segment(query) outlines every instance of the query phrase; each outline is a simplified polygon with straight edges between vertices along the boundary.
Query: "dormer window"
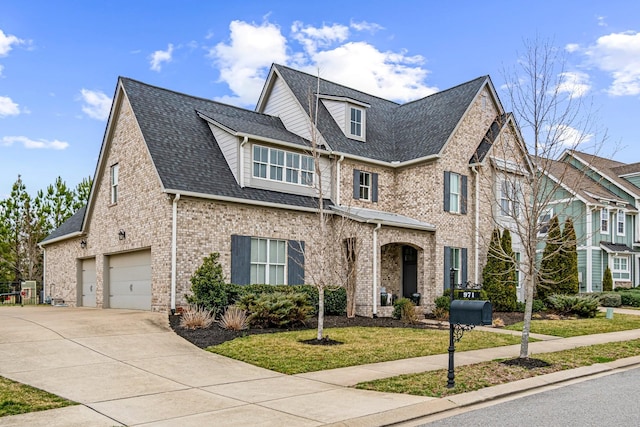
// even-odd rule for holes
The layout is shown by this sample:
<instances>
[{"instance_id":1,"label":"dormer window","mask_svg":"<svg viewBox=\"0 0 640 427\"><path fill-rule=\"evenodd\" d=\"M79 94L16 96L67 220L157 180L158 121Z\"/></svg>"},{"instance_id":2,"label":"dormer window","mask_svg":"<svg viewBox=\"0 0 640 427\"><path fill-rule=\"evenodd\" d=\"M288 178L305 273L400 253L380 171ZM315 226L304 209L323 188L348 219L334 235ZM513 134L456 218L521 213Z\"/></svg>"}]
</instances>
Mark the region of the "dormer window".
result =
<instances>
[{"instance_id":1,"label":"dormer window","mask_svg":"<svg viewBox=\"0 0 640 427\"><path fill-rule=\"evenodd\" d=\"M313 186L314 182L314 168L315 166L313 157L277 149L254 145L253 150L253 177L307 186Z\"/></svg>"},{"instance_id":2,"label":"dormer window","mask_svg":"<svg viewBox=\"0 0 640 427\"><path fill-rule=\"evenodd\" d=\"M364 138L363 132L364 118L364 109L351 106L350 109L350 135L359 138Z\"/></svg>"}]
</instances>

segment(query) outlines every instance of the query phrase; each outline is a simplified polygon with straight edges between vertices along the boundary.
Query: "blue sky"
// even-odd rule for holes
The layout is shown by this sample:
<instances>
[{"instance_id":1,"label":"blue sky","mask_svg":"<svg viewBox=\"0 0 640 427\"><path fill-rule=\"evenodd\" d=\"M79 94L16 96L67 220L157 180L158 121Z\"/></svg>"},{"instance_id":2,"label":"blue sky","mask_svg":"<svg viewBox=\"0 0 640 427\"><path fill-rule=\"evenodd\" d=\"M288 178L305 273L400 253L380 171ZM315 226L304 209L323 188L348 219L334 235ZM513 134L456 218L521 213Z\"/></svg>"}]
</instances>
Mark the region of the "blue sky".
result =
<instances>
[{"instance_id":1,"label":"blue sky","mask_svg":"<svg viewBox=\"0 0 640 427\"><path fill-rule=\"evenodd\" d=\"M255 1L120 1L53 1L1 0L0 5L0 198L6 197L19 173L31 194L49 185L60 175L71 187L93 174L118 76L124 76L184 93L214 99L253 109L271 62L276 62L314 73L319 69L321 76L395 101L406 102L489 73L507 110L507 96L499 90L505 81L502 69L514 67L523 48L523 39L548 38L567 55L566 69L572 90L598 108L597 129L608 129L609 140L600 153L628 163L640 161L640 2L630 1L450 1L332 1L313 2Z\"/></svg>"}]
</instances>

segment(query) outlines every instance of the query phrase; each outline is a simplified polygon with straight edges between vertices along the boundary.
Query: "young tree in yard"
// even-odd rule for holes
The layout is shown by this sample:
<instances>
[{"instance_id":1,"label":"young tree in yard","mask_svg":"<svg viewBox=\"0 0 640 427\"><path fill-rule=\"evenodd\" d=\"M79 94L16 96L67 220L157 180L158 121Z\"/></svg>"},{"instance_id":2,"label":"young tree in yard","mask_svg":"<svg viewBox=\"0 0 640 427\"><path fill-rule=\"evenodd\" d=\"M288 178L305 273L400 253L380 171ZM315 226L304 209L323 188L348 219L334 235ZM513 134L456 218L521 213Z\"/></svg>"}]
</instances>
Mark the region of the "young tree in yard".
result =
<instances>
[{"instance_id":1,"label":"young tree in yard","mask_svg":"<svg viewBox=\"0 0 640 427\"><path fill-rule=\"evenodd\" d=\"M536 39L524 43L524 54L518 58L517 67L504 72L507 99L521 130L526 147L535 168L526 180L525 197L513 198L513 202L521 203L520 209L509 211L512 236L518 240L522 254L522 260L519 265L524 287L525 310L519 358L528 358L529 351L528 346L534 295L541 278L554 272L547 267L544 275L538 270L542 265L549 266L550 262L547 258L555 254L558 250L539 254L539 250L543 244L552 210L556 213L566 207L557 202L559 194L564 194L566 184L571 183L570 188L580 188L580 181L591 179L584 173L569 166L558 168L557 160L562 153L579 148L583 152L588 151L595 155L606 139L606 132L598 134L589 104L585 102L584 86L575 84L575 74L566 70L562 50L557 49L549 42ZM515 188L517 172L525 166L521 164L511 167L514 173L505 175ZM541 285L537 292L545 292Z\"/></svg>"},{"instance_id":2,"label":"young tree in yard","mask_svg":"<svg viewBox=\"0 0 640 427\"><path fill-rule=\"evenodd\" d=\"M562 280L564 273L563 268L564 264L563 251L563 240L558 217L554 216L550 221L540 267L539 280L537 288L537 295L538 299L544 300L550 295L558 293L558 285Z\"/></svg>"}]
</instances>

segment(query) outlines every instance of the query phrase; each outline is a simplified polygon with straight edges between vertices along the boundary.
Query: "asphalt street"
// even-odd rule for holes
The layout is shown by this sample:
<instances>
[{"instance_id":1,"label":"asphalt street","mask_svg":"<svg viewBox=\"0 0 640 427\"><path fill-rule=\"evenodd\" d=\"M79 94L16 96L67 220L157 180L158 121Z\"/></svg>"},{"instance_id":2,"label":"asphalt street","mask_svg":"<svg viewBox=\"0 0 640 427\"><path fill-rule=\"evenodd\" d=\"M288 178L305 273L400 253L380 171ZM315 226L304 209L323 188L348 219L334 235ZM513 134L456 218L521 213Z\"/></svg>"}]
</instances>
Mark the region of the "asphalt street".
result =
<instances>
[{"instance_id":1,"label":"asphalt street","mask_svg":"<svg viewBox=\"0 0 640 427\"><path fill-rule=\"evenodd\" d=\"M421 425L430 427L463 426L538 427L536 426L598 426L635 427L640 425L640 406L637 402L637 396L640 389L640 368L634 369L573 384L493 405Z\"/></svg>"}]
</instances>

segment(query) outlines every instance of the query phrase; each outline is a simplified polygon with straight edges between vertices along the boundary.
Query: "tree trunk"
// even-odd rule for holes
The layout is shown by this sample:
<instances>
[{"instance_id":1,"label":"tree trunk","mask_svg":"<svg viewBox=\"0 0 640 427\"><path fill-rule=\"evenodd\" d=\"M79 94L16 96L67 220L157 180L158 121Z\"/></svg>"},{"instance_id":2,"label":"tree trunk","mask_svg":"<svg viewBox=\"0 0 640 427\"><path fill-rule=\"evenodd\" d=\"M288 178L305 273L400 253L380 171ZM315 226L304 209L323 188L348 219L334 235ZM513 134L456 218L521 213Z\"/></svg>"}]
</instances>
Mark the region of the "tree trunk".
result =
<instances>
[{"instance_id":1,"label":"tree trunk","mask_svg":"<svg viewBox=\"0 0 640 427\"><path fill-rule=\"evenodd\" d=\"M317 336L317 340L322 340L323 336L324 311L324 286L318 287L318 319Z\"/></svg>"},{"instance_id":2,"label":"tree trunk","mask_svg":"<svg viewBox=\"0 0 640 427\"><path fill-rule=\"evenodd\" d=\"M527 358L529 354L528 348L530 331L531 324L534 290L535 276L531 274L526 283L525 294L525 307L523 328L522 333L520 353L519 358Z\"/></svg>"}]
</instances>

